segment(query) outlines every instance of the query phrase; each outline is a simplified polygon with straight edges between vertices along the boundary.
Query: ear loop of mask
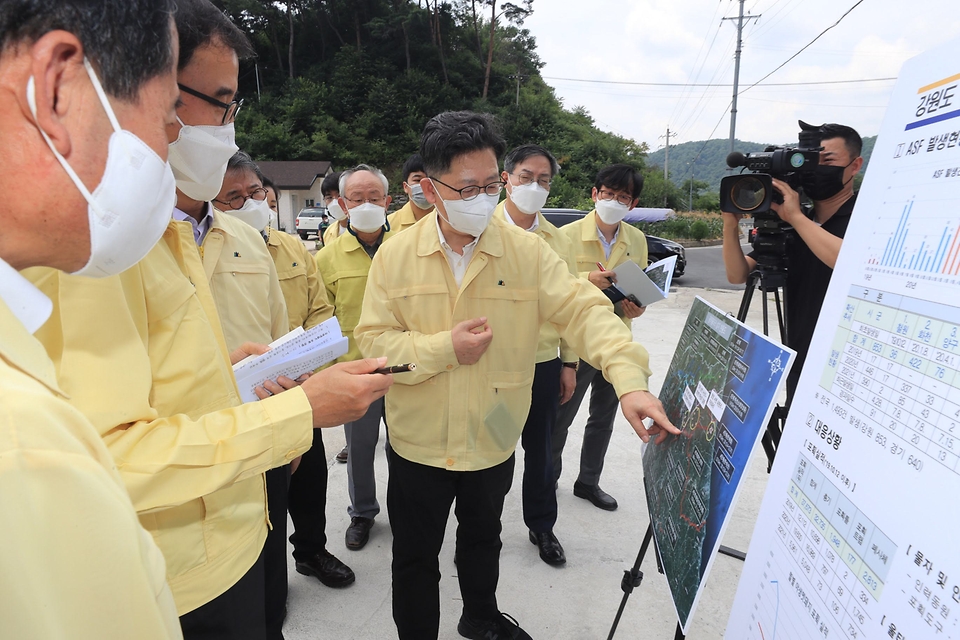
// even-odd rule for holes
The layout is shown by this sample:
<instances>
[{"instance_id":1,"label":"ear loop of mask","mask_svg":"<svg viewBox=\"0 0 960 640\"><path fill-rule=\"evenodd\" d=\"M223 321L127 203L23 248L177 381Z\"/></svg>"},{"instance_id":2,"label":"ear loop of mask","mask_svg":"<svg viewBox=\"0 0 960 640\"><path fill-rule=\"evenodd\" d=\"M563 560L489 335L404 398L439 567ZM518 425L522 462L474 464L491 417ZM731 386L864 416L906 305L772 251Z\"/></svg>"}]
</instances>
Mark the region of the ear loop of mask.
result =
<instances>
[{"instance_id":1,"label":"ear loop of mask","mask_svg":"<svg viewBox=\"0 0 960 640\"><path fill-rule=\"evenodd\" d=\"M93 206L98 216L106 221L106 216L96 202L95 198L67 161L56 148L47 134L38 123L35 80L32 75L28 80L26 91L28 104L38 130L61 165L89 204ZM102 105L115 132L120 132L122 130L99 80L88 59L84 57L84 65Z\"/></svg>"}]
</instances>

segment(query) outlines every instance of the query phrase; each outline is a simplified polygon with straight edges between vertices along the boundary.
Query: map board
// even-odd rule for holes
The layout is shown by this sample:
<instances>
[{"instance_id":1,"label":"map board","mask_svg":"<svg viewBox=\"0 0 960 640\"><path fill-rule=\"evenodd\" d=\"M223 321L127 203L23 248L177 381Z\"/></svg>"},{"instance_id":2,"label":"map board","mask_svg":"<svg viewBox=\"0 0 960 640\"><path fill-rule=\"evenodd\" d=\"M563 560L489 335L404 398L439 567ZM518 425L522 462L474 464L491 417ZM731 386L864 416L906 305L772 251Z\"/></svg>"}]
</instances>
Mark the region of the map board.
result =
<instances>
[{"instance_id":1,"label":"map board","mask_svg":"<svg viewBox=\"0 0 960 640\"><path fill-rule=\"evenodd\" d=\"M812 639L907 640L960 638L960 552L956 543L960 529L960 175L960 40L907 62L896 84L828 291L760 511L724 638L731 640L808 640Z\"/></svg>"},{"instance_id":2,"label":"map board","mask_svg":"<svg viewBox=\"0 0 960 640\"><path fill-rule=\"evenodd\" d=\"M769 420L778 393L791 364L794 353L746 326L697 296L692 307L659 396L672 423L683 431L658 445L647 445L642 456L653 533L681 625L686 633L702 586L718 548L720 539L750 455Z\"/></svg>"}]
</instances>

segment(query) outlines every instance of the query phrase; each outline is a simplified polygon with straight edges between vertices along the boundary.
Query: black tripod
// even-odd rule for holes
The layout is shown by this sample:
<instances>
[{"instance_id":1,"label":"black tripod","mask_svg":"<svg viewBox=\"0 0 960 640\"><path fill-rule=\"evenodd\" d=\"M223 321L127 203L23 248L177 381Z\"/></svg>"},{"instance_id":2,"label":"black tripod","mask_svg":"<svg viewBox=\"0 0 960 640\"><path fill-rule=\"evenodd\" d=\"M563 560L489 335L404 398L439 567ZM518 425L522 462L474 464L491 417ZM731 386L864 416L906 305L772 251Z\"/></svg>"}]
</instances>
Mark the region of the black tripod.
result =
<instances>
[{"instance_id":1,"label":"black tripod","mask_svg":"<svg viewBox=\"0 0 960 640\"><path fill-rule=\"evenodd\" d=\"M763 334L769 336L768 292L773 292L781 341L787 345L789 328L786 319L786 272L781 269L764 267L761 263L749 276L737 316L738 321L745 322L752 300L753 293L757 289L761 290ZM761 440L761 443L768 460L767 472L770 473L783 431L783 426L786 419L790 398L788 397L786 405L776 405ZM726 553L722 545L719 552ZM781 290L783 290L783 298L781 299Z\"/></svg>"},{"instance_id":2,"label":"black tripod","mask_svg":"<svg viewBox=\"0 0 960 640\"><path fill-rule=\"evenodd\" d=\"M745 322L755 289L761 290L763 333L769 337L769 324L768 293L773 292L781 341L786 343L788 327L785 314L786 302L786 273L781 269L767 267L759 265L748 278L737 316L738 321ZM648 526L635 562L632 568L624 571L624 575L621 581L621 589L624 593L617 613L607 639L612 640L620 621L628 599L633 590L641 584L644 577L640 567L653 537L652 521ZM767 471L770 472L783 431L783 426L789 405L789 397L787 406L776 405L760 442L768 459ZM744 552L720 544L717 552L743 561L747 557ZM674 640L681 640L685 638L679 621L675 633ZM664 570L658 553L656 555L658 570L662 575ZM781 299L781 288L785 294ZM645 482L645 493L648 493Z\"/></svg>"}]
</instances>

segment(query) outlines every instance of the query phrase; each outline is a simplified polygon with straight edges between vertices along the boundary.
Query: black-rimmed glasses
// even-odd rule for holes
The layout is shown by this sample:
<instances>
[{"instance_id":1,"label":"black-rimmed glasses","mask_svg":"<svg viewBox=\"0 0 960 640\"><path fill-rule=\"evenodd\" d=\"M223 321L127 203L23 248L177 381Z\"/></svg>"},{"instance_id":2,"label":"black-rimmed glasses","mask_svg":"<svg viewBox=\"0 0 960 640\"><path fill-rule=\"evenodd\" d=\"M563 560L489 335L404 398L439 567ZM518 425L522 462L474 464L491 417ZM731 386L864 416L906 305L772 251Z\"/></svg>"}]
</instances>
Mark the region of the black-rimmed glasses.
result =
<instances>
[{"instance_id":1,"label":"black-rimmed glasses","mask_svg":"<svg viewBox=\"0 0 960 640\"><path fill-rule=\"evenodd\" d=\"M484 186L472 185L459 189L453 187L436 178L427 176L432 180L458 193L463 201L469 201L474 199L482 193L491 196L498 196L502 190L505 183L502 181L495 181Z\"/></svg>"},{"instance_id":2,"label":"black-rimmed glasses","mask_svg":"<svg viewBox=\"0 0 960 640\"><path fill-rule=\"evenodd\" d=\"M249 195L238 195L227 201L217 199L213 199L213 202L231 206L231 210L237 210L242 208L248 199L252 199L258 201L262 201L266 199L267 191L264 187L255 188Z\"/></svg>"},{"instance_id":3,"label":"black-rimmed glasses","mask_svg":"<svg viewBox=\"0 0 960 640\"><path fill-rule=\"evenodd\" d=\"M235 99L229 103L225 103L221 101L186 86L182 84L178 83L179 89L184 92L210 104L224 109L224 113L222 119L221 124L227 124L234 121L243 103L242 99Z\"/></svg>"},{"instance_id":4,"label":"black-rimmed glasses","mask_svg":"<svg viewBox=\"0 0 960 640\"><path fill-rule=\"evenodd\" d=\"M599 199L606 201L611 201L616 200L619 204L627 206L633 202L634 198L631 196L623 195L619 195L613 192L600 189L598 192Z\"/></svg>"}]
</instances>

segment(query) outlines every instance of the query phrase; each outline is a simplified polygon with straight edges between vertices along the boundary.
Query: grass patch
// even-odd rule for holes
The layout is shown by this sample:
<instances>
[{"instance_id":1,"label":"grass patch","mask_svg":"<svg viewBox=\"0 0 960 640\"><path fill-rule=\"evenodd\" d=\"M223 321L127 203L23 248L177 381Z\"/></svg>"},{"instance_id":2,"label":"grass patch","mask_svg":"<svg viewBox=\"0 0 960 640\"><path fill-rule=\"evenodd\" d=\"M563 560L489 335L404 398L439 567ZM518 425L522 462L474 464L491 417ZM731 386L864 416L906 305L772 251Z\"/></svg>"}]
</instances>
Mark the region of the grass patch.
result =
<instances>
[{"instance_id":1,"label":"grass patch","mask_svg":"<svg viewBox=\"0 0 960 640\"><path fill-rule=\"evenodd\" d=\"M683 212L659 222L641 222L634 225L646 234L657 236L677 241L684 240L692 240L697 241L722 239L723 224L721 215L713 212Z\"/></svg>"}]
</instances>

